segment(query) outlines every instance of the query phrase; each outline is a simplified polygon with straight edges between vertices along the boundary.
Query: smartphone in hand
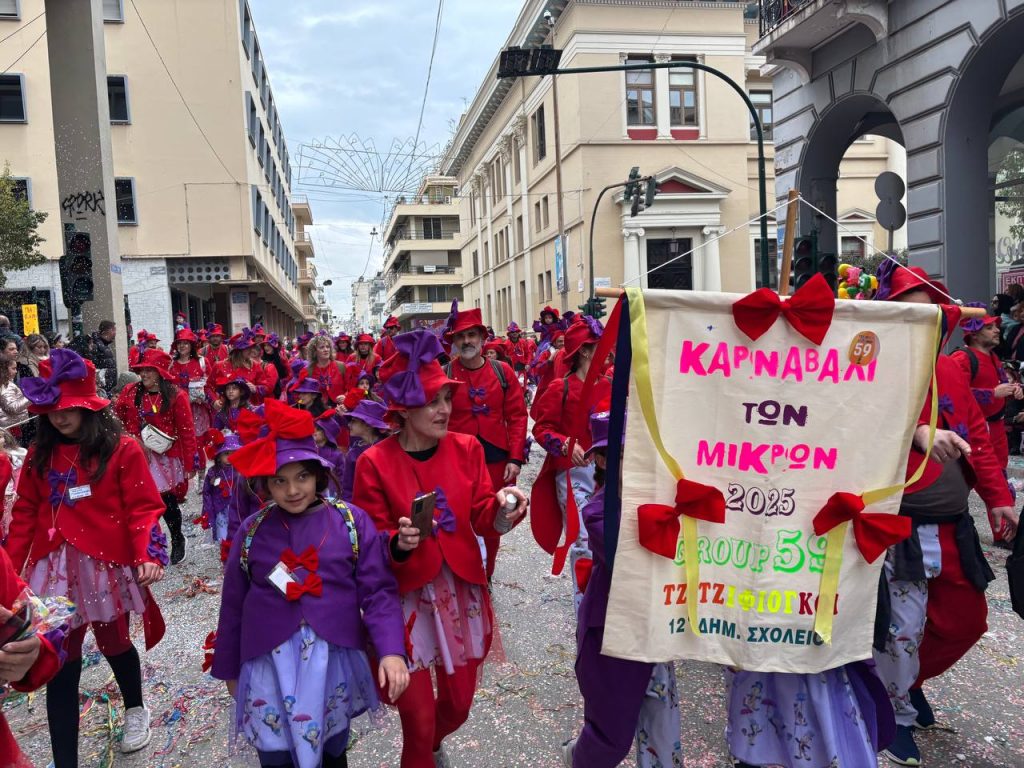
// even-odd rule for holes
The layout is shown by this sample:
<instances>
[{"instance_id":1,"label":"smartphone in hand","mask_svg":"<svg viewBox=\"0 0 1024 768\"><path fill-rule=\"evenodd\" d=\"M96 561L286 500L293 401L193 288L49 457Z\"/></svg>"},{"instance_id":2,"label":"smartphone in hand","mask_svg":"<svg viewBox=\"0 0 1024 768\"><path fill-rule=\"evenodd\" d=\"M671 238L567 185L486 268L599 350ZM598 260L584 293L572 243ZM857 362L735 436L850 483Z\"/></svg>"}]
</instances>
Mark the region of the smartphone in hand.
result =
<instances>
[{"instance_id":1,"label":"smartphone in hand","mask_svg":"<svg viewBox=\"0 0 1024 768\"><path fill-rule=\"evenodd\" d=\"M436 503L436 492L430 492L417 495L413 500L411 514L412 526L418 528L420 535L421 541L425 540L433 531L433 520Z\"/></svg>"},{"instance_id":2,"label":"smartphone in hand","mask_svg":"<svg viewBox=\"0 0 1024 768\"><path fill-rule=\"evenodd\" d=\"M13 613L3 624L0 624L0 648L9 643L24 639L27 632L31 629L32 613L30 604L27 600L14 615Z\"/></svg>"}]
</instances>

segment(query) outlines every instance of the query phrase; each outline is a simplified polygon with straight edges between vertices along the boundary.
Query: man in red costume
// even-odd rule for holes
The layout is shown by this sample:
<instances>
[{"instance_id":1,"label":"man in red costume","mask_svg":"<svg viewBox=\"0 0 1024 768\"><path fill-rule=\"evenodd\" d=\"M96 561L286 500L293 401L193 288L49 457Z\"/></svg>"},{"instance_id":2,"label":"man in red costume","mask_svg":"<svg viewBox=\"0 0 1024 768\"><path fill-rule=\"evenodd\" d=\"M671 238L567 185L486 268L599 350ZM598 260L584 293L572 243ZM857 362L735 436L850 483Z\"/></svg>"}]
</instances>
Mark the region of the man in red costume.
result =
<instances>
[{"instance_id":1,"label":"man in red costume","mask_svg":"<svg viewBox=\"0 0 1024 768\"><path fill-rule=\"evenodd\" d=\"M951 357L961 368L968 378L972 392L987 423L990 438L997 462L1005 474L1009 452L1008 441L1004 417L1007 398L1021 399L1024 395L1019 384L1011 384L1003 369L1001 361L994 351L1000 342L1000 321L998 317L986 316L982 318L963 319L960 324L964 331L964 347L953 352ZM990 510L988 514L994 542L1007 545L996 525Z\"/></svg>"},{"instance_id":2,"label":"man in red costume","mask_svg":"<svg viewBox=\"0 0 1024 768\"><path fill-rule=\"evenodd\" d=\"M930 729L937 721L922 689L923 682L941 674L958 662L987 630L987 608L984 591L994 576L983 555L967 501L972 487L988 505L998 526L1011 539L1015 533L1017 522L1008 485L994 453L985 420L956 361L940 353L935 368L938 392L938 422L931 454L922 477L905 491L899 513L913 520L912 536L887 550L875 637L875 662L896 714L897 736L883 754L898 765L919 766L922 759L912 729ZM891 275L891 287L881 280L890 301L940 304L949 293L941 283L930 281L923 269L898 267ZM907 477L911 478L924 461L930 430L931 392L918 421L907 466Z\"/></svg>"},{"instance_id":3,"label":"man in red costume","mask_svg":"<svg viewBox=\"0 0 1024 768\"><path fill-rule=\"evenodd\" d=\"M507 340L510 351L510 356L514 369L518 375L524 372L536 353L536 344L530 339L523 336L520 327L514 322L507 327Z\"/></svg>"},{"instance_id":4,"label":"man in red costume","mask_svg":"<svg viewBox=\"0 0 1024 768\"><path fill-rule=\"evenodd\" d=\"M214 370L216 364L227 360L228 356L228 348L223 344L224 338L224 333L220 324L212 323L207 325L207 345L203 353L205 359L209 370Z\"/></svg>"},{"instance_id":5,"label":"man in red costume","mask_svg":"<svg viewBox=\"0 0 1024 768\"><path fill-rule=\"evenodd\" d=\"M382 336L374 348L374 353L380 361L387 360L391 355L395 353L395 347L392 339L400 332L400 324L398 320L395 316L389 316L384 323Z\"/></svg>"},{"instance_id":6,"label":"man in red costume","mask_svg":"<svg viewBox=\"0 0 1024 768\"><path fill-rule=\"evenodd\" d=\"M488 471L494 488L501 488L515 484L523 462L527 428L527 413L522 389L512 368L506 363L485 358L482 353L487 329L482 322L480 308L458 312L446 336L451 345L452 361L445 366L445 373L450 379L466 384L453 390L449 430L475 436L483 446ZM487 578L492 579L500 540L499 536L485 536Z\"/></svg>"}]
</instances>

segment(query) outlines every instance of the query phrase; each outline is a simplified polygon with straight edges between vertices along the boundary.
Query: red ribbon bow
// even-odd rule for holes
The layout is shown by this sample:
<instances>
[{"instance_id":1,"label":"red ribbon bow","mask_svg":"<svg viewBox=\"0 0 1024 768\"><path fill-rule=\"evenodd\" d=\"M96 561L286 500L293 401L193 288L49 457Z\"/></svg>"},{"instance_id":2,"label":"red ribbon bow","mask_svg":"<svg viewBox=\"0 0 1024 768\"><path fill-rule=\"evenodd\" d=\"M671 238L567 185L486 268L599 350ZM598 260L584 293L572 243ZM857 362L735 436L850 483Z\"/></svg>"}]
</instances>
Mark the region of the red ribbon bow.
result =
<instances>
[{"instance_id":1,"label":"red ribbon bow","mask_svg":"<svg viewBox=\"0 0 1024 768\"><path fill-rule=\"evenodd\" d=\"M277 440L281 438L286 439L299 439L313 436L314 429L311 412L298 410L290 407L278 400L271 399L264 402L265 423L269 430L268 434L249 443L231 454L229 460L244 477L270 476L276 472ZM254 423L247 426L247 434L251 434ZM242 435L241 414L238 434Z\"/></svg>"},{"instance_id":2,"label":"red ribbon bow","mask_svg":"<svg viewBox=\"0 0 1024 768\"><path fill-rule=\"evenodd\" d=\"M309 573L304 581L300 583L294 582L288 583L286 590L286 598L290 601L296 601L306 593L313 597L318 597L322 596L323 584L321 577L315 573Z\"/></svg>"},{"instance_id":3,"label":"red ribbon bow","mask_svg":"<svg viewBox=\"0 0 1024 768\"><path fill-rule=\"evenodd\" d=\"M696 519L719 524L725 522L725 498L717 488L683 479L677 482L675 505L646 504L638 507L638 534L641 545L653 552L673 560L676 556L680 525L679 517L683 515Z\"/></svg>"},{"instance_id":4,"label":"red ribbon bow","mask_svg":"<svg viewBox=\"0 0 1024 768\"><path fill-rule=\"evenodd\" d=\"M208 672L212 666L214 659L214 654L217 636L217 632L212 632L207 635L202 650L206 651L203 664L202 665L202 672Z\"/></svg>"},{"instance_id":5,"label":"red ribbon bow","mask_svg":"<svg viewBox=\"0 0 1024 768\"><path fill-rule=\"evenodd\" d=\"M825 505L814 517L813 524L815 534L820 536L825 534L843 522L852 522L855 539L859 550L868 563L872 563L890 546L909 537L912 529L911 518L893 514L863 513L865 505L861 496L841 492L833 494Z\"/></svg>"},{"instance_id":6,"label":"red ribbon bow","mask_svg":"<svg viewBox=\"0 0 1024 768\"><path fill-rule=\"evenodd\" d=\"M226 540L220 541L220 559L221 563L226 563L230 551L231 545L231 540Z\"/></svg>"},{"instance_id":7,"label":"red ribbon bow","mask_svg":"<svg viewBox=\"0 0 1024 768\"><path fill-rule=\"evenodd\" d=\"M774 292L767 288L762 288L735 302L732 307L734 320L738 328L752 340L756 340L771 328L781 313L796 331L815 344L821 344L831 324L835 306L835 300L831 288L820 273L815 275L790 298L784 301Z\"/></svg>"},{"instance_id":8,"label":"red ribbon bow","mask_svg":"<svg viewBox=\"0 0 1024 768\"><path fill-rule=\"evenodd\" d=\"M294 571L301 568L311 573L318 571L319 562L318 551L314 546L310 545L300 555L296 555L290 548L285 549L282 555L281 560L289 570Z\"/></svg>"}]
</instances>

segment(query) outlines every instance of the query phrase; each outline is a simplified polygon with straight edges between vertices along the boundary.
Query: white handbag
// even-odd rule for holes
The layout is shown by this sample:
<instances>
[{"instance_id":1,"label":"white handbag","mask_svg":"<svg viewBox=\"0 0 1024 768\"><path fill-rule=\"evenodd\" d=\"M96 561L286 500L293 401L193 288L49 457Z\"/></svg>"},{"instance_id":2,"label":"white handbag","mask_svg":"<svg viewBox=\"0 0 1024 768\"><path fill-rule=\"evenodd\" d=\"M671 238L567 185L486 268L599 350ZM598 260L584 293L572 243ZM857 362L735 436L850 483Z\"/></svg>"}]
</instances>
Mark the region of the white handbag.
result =
<instances>
[{"instance_id":1,"label":"white handbag","mask_svg":"<svg viewBox=\"0 0 1024 768\"><path fill-rule=\"evenodd\" d=\"M170 449L176 439L150 424L146 424L141 431L141 437L143 445L151 451L158 454L164 454Z\"/></svg>"}]
</instances>

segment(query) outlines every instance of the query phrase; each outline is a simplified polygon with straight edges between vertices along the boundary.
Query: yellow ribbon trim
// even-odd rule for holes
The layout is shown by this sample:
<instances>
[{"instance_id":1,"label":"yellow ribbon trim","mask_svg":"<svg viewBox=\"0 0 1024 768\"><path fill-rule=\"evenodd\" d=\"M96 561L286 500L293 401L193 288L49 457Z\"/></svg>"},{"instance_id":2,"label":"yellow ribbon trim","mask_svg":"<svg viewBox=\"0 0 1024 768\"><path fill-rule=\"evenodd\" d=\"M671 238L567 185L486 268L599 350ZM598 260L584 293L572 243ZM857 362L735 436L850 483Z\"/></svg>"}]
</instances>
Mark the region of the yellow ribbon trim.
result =
<instances>
[{"instance_id":1,"label":"yellow ribbon trim","mask_svg":"<svg viewBox=\"0 0 1024 768\"><path fill-rule=\"evenodd\" d=\"M842 552L849 523L843 523L827 533L824 563L820 581L818 603L816 608L814 628L825 644L831 645L835 603L838 589L842 558ZM929 415L929 436L924 459L911 477L904 483L864 492L861 497L866 507L904 490L919 481L924 472L931 453L938 422L939 401L936 367L933 359L931 375L931 405ZM932 348L938 353L942 334L943 311L937 306Z\"/></svg>"},{"instance_id":2,"label":"yellow ribbon trim","mask_svg":"<svg viewBox=\"0 0 1024 768\"><path fill-rule=\"evenodd\" d=\"M666 449L660 433L651 381L645 306L640 288L631 287L626 289L629 310L632 352L632 372L637 389L637 398L650 436L661 458L676 481L683 479L684 475L678 463ZM697 549L697 521L683 514L681 521L681 531L685 561L687 618L691 629L697 635L701 635L697 617L697 587L699 583L699 565Z\"/></svg>"}]
</instances>

